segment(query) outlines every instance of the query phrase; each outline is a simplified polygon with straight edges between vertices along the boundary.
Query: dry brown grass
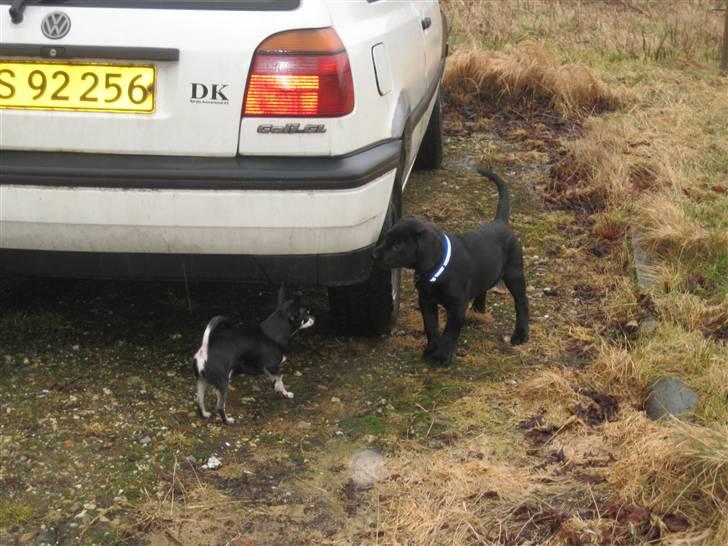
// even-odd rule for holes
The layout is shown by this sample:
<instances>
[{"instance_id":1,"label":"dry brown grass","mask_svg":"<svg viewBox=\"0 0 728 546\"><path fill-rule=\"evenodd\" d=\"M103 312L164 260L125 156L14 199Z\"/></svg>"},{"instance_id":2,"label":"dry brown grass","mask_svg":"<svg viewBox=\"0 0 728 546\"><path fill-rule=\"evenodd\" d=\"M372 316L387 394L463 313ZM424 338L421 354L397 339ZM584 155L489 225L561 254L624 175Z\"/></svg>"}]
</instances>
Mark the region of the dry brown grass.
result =
<instances>
[{"instance_id":1,"label":"dry brown grass","mask_svg":"<svg viewBox=\"0 0 728 546\"><path fill-rule=\"evenodd\" d=\"M728 324L728 296L721 303L711 304L701 297L692 293L680 290L680 285L675 285L679 288L674 292L655 294L653 300L656 313L660 320L677 325L686 330L691 331L701 332L705 335L710 335L711 331L715 331Z\"/></svg>"},{"instance_id":2,"label":"dry brown grass","mask_svg":"<svg viewBox=\"0 0 728 546\"><path fill-rule=\"evenodd\" d=\"M704 544L725 544L728 540L725 517L728 512L728 426L721 424L705 427L674 420L668 424L650 422L642 413L634 413L620 422L610 425L610 432L621 446L618 461L609 471L608 476L611 484L617 488L623 498L661 513L675 513L685 516L692 526L683 538L702 536ZM713 530L705 534L705 528Z\"/></svg>"},{"instance_id":3,"label":"dry brown grass","mask_svg":"<svg viewBox=\"0 0 728 546\"><path fill-rule=\"evenodd\" d=\"M710 230L703 227L694 219L689 217L686 211L689 204L684 196L670 192L663 192L643 199L640 204L637 221L640 226L639 242L645 247L661 257L674 257L681 259L699 258L704 259L714 257L728 249L728 232L721 230Z\"/></svg>"},{"instance_id":4,"label":"dry brown grass","mask_svg":"<svg viewBox=\"0 0 728 546\"><path fill-rule=\"evenodd\" d=\"M556 200L581 204L589 211L633 211L637 196L651 193L662 189L669 190L676 194L681 193L688 184L684 176L680 175L677 166L672 158L676 148L660 143L660 131L649 126L647 117L619 114L600 118L591 118L586 121L581 137L563 143L560 157L551 170L551 181L550 190Z\"/></svg>"},{"instance_id":5,"label":"dry brown grass","mask_svg":"<svg viewBox=\"0 0 728 546\"><path fill-rule=\"evenodd\" d=\"M530 378L518 388L516 394L520 404L524 404L534 412L543 410L551 421L560 422L566 419L571 415L570 410L578 403L583 401L584 397L576 391L579 380L573 370L565 369L546 369Z\"/></svg>"},{"instance_id":6,"label":"dry brown grass","mask_svg":"<svg viewBox=\"0 0 728 546\"><path fill-rule=\"evenodd\" d=\"M727 195L728 127L716 119L728 119L727 81L714 74L722 32L722 18L711 1L663 3L633 0L567 2L443 0L455 36L444 82L445 95L451 104L465 106L466 113L491 112L490 106L527 115L537 109L546 119L571 118L584 131L560 142L561 150L539 145L530 147L555 159L548 190L553 204L576 205L581 214L599 212L591 232L618 245L637 226L638 242L656 258L651 273L656 285L639 296L633 280L627 276L599 304L605 314L604 337L596 339L597 361L585 372L548 368L533 375L511 393L517 406L528 413L542 408L551 420L561 424L575 405L583 401L578 388L594 386L623 400L625 406L642 407L648 387L659 377L675 374L701 394L696 424L654 424L635 411L620 422L607 424L601 438L618 456L609 481L621 500L659 512L649 525L665 529L659 518L670 512L687 516L691 526L688 532L668 537L668 542L693 541L711 545L728 544L728 430L723 423L728 415L728 353L708 334L728 321L728 293L721 278L728 252L728 202ZM511 477L523 489L522 495L484 498L487 481L510 475L512 470L487 460L473 461L452 450L438 454L433 468L407 461L396 484L389 484L384 507L395 544L498 543L517 532L508 516L516 506L545 499L543 486L530 473ZM546 542L556 544L603 539L598 518L587 522L572 514ZM575 427L551 443L575 457L572 447L588 436L585 427ZM644 323L648 313L654 315L655 327L630 337L612 327L615 322ZM536 130L526 130L517 140L541 139ZM539 341L555 342L542 333ZM508 166L510 157L497 161ZM504 534L487 534L495 528Z\"/></svg>"},{"instance_id":7,"label":"dry brown grass","mask_svg":"<svg viewBox=\"0 0 728 546\"><path fill-rule=\"evenodd\" d=\"M502 498L510 504L526 502L538 486L531 477L525 476L520 468L474 459L463 461L449 453L427 463L427 468L420 467L400 468L402 478L395 495L387 498L394 516L391 522L386 518L381 525L394 544L433 544L446 543L463 544L479 537L490 527L497 528L496 502L489 502L489 499ZM507 515L499 511L502 518Z\"/></svg>"},{"instance_id":8,"label":"dry brown grass","mask_svg":"<svg viewBox=\"0 0 728 546\"><path fill-rule=\"evenodd\" d=\"M176 498L168 493L161 499L151 499L137 508L137 518L134 526L126 531L127 538L147 540L150 544L178 545L183 544L193 544L201 546L216 546L222 544L231 544L237 542L228 538L243 526L238 522L231 526L231 513L236 505L240 506L240 501L229 497L214 487L200 484ZM241 530L237 537L241 540L244 535Z\"/></svg>"},{"instance_id":9,"label":"dry brown grass","mask_svg":"<svg viewBox=\"0 0 728 546\"><path fill-rule=\"evenodd\" d=\"M442 84L448 101L453 104L471 106L487 105L496 107L509 106L525 108L545 108L554 110L566 117L615 108L619 103L619 96L605 86L586 66L579 64L559 64L538 41L526 41L503 53L488 51L473 45L456 50L448 60Z\"/></svg>"},{"instance_id":10,"label":"dry brown grass","mask_svg":"<svg viewBox=\"0 0 728 546\"><path fill-rule=\"evenodd\" d=\"M497 49L534 37L560 50L590 56L602 56L613 60L628 59L656 61L670 59L718 59L722 28L721 13L713 11L717 2L710 0L671 3L668 11L665 3L651 0L511 0L440 0L448 14L453 34L463 40L475 40L486 48Z\"/></svg>"},{"instance_id":11,"label":"dry brown grass","mask_svg":"<svg viewBox=\"0 0 728 546\"><path fill-rule=\"evenodd\" d=\"M599 384L607 386L625 396L639 399L648 383L646 371L638 365L630 351L624 348L604 342L597 358L591 369Z\"/></svg>"},{"instance_id":12,"label":"dry brown grass","mask_svg":"<svg viewBox=\"0 0 728 546\"><path fill-rule=\"evenodd\" d=\"M628 350L605 343L591 369L593 376L602 387L631 400L638 408L644 403L650 386L659 378L669 376L680 377L700 393L701 397L697 413L705 422L721 421L728 412L728 355L723 347L704 337L701 332L686 330L678 325L667 322L658 322L654 333L637 343L634 348Z\"/></svg>"}]
</instances>

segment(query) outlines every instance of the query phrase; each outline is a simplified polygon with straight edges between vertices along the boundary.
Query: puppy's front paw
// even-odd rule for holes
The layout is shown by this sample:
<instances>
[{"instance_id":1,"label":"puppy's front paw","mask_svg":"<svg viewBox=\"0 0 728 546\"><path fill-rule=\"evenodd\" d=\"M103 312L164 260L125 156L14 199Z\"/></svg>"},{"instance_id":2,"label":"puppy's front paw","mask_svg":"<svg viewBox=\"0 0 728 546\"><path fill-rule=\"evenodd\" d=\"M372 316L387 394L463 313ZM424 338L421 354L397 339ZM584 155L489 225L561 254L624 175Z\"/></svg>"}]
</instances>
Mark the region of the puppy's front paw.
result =
<instances>
[{"instance_id":1,"label":"puppy's front paw","mask_svg":"<svg viewBox=\"0 0 728 546\"><path fill-rule=\"evenodd\" d=\"M445 367L449 366L452 358L452 354L445 351L438 350L433 353L426 356L425 359L431 366L436 367Z\"/></svg>"},{"instance_id":2,"label":"puppy's front paw","mask_svg":"<svg viewBox=\"0 0 728 546\"><path fill-rule=\"evenodd\" d=\"M230 425L234 424L235 421L234 418L225 416L224 422L226 425Z\"/></svg>"},{"instance_id":3,"label":"puppy's front paw","mask_svg":"<svg viewBox=\"0 0 728 546\"><path fill-rule=\"evenodd\" d=\"M423 352L423 357L426 360L434 353L438 351L438 342L439 338L434 338L429 341Z\"/></svg>"},{"instance_id":4,"label":"puppy's front paw","mask_svg":"<svg viewBox=\"0 0 728 546\"><path fill-rule=\"evenodd\" d=\"M210 419L211 415L212 415L210 412L206 411L202 411L201 410L200 415L202 418L207 420Z\"/></svg>"},{"instance_id":5,"label":"puppy's front paw","mask_svg":"<svg viewBox=\"0 0 728 546\"><path fill-rule=\"evenodd\" d=\"M289 391L288 390L285 394L285 397L289 399L295 398L294 397L294 393Z\"/></svg>"},{"instance_id":6,"label":"puppy's front paw","mask_svg":"<svg viewBox=\"0 0 728 546\"><path fill-rule=\"evenodd\" d=\"M516 328L516 329L511 336L510 341L511 345L516 346L514 345L519 345L527 342L529 337L527 329L523 328Z\"/></svg>"}]
</instances>

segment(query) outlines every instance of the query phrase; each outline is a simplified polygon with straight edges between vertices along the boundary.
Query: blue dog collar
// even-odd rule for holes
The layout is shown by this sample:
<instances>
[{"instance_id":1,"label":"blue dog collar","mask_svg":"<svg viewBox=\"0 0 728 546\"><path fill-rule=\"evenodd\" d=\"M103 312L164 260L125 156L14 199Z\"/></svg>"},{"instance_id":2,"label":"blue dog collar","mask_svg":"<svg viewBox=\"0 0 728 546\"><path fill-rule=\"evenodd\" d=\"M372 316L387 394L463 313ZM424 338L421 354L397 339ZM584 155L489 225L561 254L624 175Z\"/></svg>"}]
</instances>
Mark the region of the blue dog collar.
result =
<instances>
[{"instance_id":1,"label":"blue dog collar","mask_svg":"<svg viewBox=\"0 0 728 546\"><path fill-rule=\"evenodd\" d=\"M443 231L443 235L445 246L445 254L441 262L434 272L428 282L434 283L441 275L445 270L451 258L452 246L450 240L447 235Z\"/></svg>"}]
</instances>

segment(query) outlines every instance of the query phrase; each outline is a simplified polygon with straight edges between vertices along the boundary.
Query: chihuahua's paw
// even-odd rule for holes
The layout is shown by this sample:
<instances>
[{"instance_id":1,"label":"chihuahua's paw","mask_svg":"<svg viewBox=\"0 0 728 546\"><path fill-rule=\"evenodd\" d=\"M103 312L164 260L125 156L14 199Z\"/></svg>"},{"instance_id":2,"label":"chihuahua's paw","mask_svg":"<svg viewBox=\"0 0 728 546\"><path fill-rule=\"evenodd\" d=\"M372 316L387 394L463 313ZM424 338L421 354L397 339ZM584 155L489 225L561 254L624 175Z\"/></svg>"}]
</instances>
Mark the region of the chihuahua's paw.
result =
<instances>
[{"instance_id":1,"label":"chihuahua's paw","mask_svg":"<svg viewBox=\"0 0 728 546\"><path fill-rule=\"evenodd\" d=\"M225 416L224 423L227 425L231 425L235 423L235 422L234 418Z\"/></svg>"},{"instance_id":2,"label":"chihuahua's paw","mask_svg":"<svg viewBox=\"0 0 728 546\"><path fill-rule=\"evenodd\" d=\"M208 420L210 419L212 414L210 412L206 411L201 411L200 414L202 418Z\"/></svg>"},{"instance_id":3,"label":"chihuahua's paw","mask_svg":"<svg viewBox=\"0 0 728 546\"><path fill-rule=\"evenodd\" d=\"M288 391L283 395L287 398L290 399L294 398L294 393L289 391Z\"/></svg>"}]
</instances>

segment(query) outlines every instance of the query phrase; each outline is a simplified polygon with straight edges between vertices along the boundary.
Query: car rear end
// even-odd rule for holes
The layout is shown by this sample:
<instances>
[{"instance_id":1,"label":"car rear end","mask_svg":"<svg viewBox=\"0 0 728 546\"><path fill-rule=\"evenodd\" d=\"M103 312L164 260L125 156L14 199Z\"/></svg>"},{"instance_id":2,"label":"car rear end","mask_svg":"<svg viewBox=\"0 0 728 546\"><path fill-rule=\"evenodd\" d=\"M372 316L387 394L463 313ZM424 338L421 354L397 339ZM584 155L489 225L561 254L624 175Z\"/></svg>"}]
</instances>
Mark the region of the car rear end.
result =
<instances>
[{"instance_id":1,"label":"car rear end","mask_svg":"<svg viewBox=\"0 0 728 546\"><path fill-rule=\"evenodd\" d=\"M367 107L381 98L373 79L370 37L336 33L327 3L311 0L229 0L225 2L100 0L84 2L45 2L26 6L21 23L11 22L6 1L0 7L0 269L6 272L116 277L268 279L327 285L348 284L366 279L370 271L369 249L382 228L400 161L400 142L392 138L391 109Z\"/></svg>"}]
</instances>

